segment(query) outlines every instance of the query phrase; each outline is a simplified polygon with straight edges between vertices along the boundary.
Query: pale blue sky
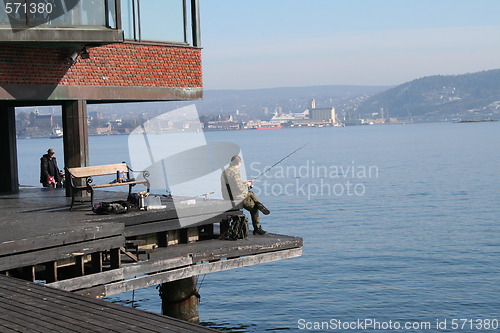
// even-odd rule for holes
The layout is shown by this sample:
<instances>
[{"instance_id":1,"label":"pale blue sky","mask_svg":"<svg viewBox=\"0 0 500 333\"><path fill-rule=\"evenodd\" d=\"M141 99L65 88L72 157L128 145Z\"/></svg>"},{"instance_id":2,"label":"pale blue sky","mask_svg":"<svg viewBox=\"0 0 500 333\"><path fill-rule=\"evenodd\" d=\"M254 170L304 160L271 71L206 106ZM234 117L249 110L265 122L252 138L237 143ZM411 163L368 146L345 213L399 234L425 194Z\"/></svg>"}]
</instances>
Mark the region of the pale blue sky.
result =
<instances>
[{"instance_id":1,"label":"pale blue sky","mask_svg":"<svg viewBox=\"0 0 500 333\"><path fill-rule=\"evenodd\" d=\"M397 85L420 77L437 74L458 74L500 68L500 0L251 0L201 0L201 19L204 73L204 85L206 89L243 89L340 84L353 85Z\"/></svg>"}]
</instances>

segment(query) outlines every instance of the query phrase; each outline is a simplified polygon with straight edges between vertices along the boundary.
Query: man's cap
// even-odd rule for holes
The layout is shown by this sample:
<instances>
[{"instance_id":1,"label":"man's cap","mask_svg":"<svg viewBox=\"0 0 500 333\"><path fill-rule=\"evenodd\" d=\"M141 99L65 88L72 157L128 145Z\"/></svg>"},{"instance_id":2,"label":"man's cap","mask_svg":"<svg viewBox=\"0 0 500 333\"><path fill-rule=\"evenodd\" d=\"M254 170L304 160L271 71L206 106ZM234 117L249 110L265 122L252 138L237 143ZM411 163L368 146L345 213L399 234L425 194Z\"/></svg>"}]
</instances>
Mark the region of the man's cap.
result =
<instances>
[{"instance_id":1,"label":"man's cap","mask_svg":"<svg viewBox=\"0 0 500 333\"><path fill-rule=\"evenodd\" d=\"M234 165L239 164L237 163L241 162L241 158L237 155L233 155L235 156L232 156L231 160L231 164Z\"/></svg>"}]
</instances>

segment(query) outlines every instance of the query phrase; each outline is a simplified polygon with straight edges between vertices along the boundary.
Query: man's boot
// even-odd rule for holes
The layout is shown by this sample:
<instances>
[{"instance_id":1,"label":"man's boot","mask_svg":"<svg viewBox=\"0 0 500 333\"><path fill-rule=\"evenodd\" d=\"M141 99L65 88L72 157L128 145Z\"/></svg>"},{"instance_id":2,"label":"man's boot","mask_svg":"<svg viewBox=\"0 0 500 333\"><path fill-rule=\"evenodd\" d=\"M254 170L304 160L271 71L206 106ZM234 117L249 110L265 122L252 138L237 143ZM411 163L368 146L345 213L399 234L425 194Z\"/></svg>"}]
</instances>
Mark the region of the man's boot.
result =
<instances>
[{"instance_id":1,"label":"man's boot","mask_svg":"<svg viewBox=\"0 0 500 333\"><path fill-rule=\"evenodd\" d=\"M260 228L254 229L253 234L254 235L263 235L267 234L267 232L263 230L263 229L259 227Z\"/></svg>"},{"instance_id":2,"label":"man's boot","mask_svg":"<svg viewBox=\"0 0 500 333\"><path fill-rule=\"evenodd\" d=\"M270 213L270 212L262 203L258 202L257 204L256 202L256 205L259 210L260 211L265 215L269 215Z\"/></svg>"}]
</instances>

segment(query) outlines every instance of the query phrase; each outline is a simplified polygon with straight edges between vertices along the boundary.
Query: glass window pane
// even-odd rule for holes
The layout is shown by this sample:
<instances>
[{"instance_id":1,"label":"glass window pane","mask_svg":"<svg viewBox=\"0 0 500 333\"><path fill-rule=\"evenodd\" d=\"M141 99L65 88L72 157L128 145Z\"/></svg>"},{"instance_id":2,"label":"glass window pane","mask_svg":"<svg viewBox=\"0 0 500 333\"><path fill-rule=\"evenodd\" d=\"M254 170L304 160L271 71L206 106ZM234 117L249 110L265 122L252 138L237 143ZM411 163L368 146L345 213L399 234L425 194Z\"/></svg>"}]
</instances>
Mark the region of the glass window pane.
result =
<instances>
[{"instance_id":1,"label":"glass window pane","mask_svg":"<svg viewBox=\"0 0 500 333\"><path fill-rule=\"evenodd\" d=\"M121 12L122 28L124 32L124 38L127 39L134 39L134 8L132 2L132 1L136 1L134 0L122 0L121 3Z\"/></svg>"},{"instance_id":2,"label":"glass window pane","mask_svg":"<svg viewBox=\"0 0 500 333\"><path fill-rule=\"evenodd\" d=\"M85 1L80 1L82 8L82 25L94 25L105 26L106 22L105 0L90 0Z\"/></svg>"},{"instance_id":3,"label":"glass window pane","mask_svg":"<svg viewBox=\"0 0 500 333\"><path fill-rule=\"evenodd\" d=\"M118 28L117 27L116 18L116 6L115 0L106 0L108 5L108 27L114 29Z\"/></svg>"},{"instance_id":4,"label":"glass window pane","mask_svg":"<svg viewBox=\"0 0 500 333\"><path fill-rule=\"evenodd\" d=\"M9 18L9 17L6 11L5 10L4 6L1 2L0 5L0 24L5 24L9 25L11 24Z\"/></svg>"},{"instance_id":5,"label":"glass window pane","mask_svg":"<svg viewBox=\"0 0 500 333\"><path fill-rule=\"evenodd\" d=\"M83 1L77 0L63 0L41 1L42 0L28 2L22 1L4 0L1 6L0 17L0 24L9 24L13 26L35 26L40 25L63 26L106 26L106 15L110 16L108 20L116 26L115 4L113 0L87 0ZM109 3L109 13L106 13L105 1Z\"/></svg>"},{"instance_id":6,"label":"glass window pane","mask_svg":"<svg viewBox=\"0 0 500 333\"><path fill-rule=\"evenodd\" d=\"M184 11L184 0L164 0L160 1L146 0L141 0L140 3L141 29L141 40L179 42L185 42Z\"/></svg>"}]
</instances>

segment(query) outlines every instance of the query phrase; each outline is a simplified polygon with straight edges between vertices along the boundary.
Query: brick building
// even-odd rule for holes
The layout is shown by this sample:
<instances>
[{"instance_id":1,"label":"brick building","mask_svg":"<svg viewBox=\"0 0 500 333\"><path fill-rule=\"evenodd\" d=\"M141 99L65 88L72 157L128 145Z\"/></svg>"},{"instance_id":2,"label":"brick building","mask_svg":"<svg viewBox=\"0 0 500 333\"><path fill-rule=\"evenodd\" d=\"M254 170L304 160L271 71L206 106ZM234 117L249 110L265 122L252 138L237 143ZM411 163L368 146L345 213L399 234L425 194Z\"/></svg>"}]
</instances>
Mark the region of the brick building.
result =
<instances>
[{"instance_id":1,"label":"brick building","mask_svg":"<svg viewBox=\"0 0 500 333\"><path fill-rule=\"evenodd\" d=\"M0 164L0 192L14 192L18 190L18 179L15 122L15 108L22 106L47 105L62 105L65 167L88 166L88 147L87 104L98 103L187 100L200 99L202 95L202 75L199 21L199 0L175 0L153 1L129 0L24 0L14 1L4 0L0 7L0 132L1 139L0 152L5 157Z\"/></svg>"}]
</instances>

